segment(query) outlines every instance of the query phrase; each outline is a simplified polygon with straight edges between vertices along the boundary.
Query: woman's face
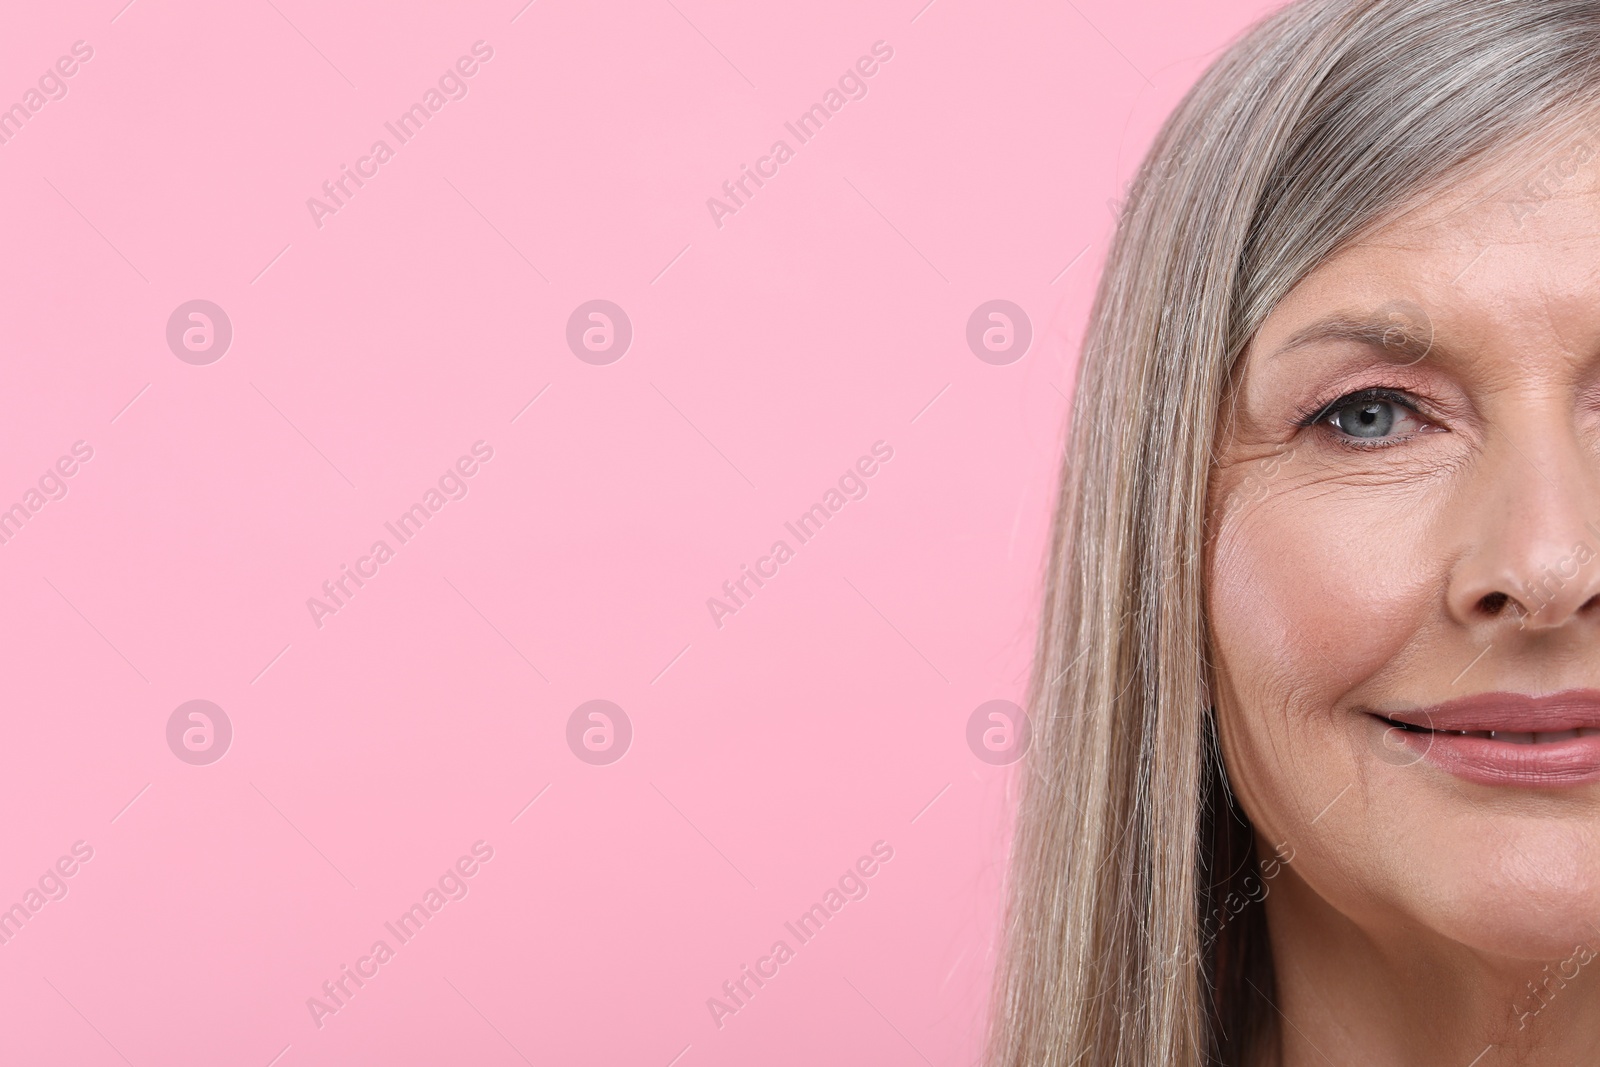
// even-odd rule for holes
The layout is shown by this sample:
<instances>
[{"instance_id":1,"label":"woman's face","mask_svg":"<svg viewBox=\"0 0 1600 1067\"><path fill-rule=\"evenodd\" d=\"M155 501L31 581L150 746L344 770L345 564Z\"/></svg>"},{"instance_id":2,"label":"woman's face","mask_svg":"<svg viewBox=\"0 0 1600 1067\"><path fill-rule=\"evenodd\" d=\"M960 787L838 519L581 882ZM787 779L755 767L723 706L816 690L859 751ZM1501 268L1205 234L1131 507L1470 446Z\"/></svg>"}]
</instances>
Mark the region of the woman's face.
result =
<instances>
[{"instance_id":1,"label":"woman's face","mask_svg":"<svg viewBox=\"0 0 1600 1067\"><path fill-rule=\"evenodd\" d=\"M1276 308L1250 344L1229 406L1211 488L1208 581L1220 729L1231 782L1267 850L1282 843L1294 857L1279 876L1367 933L1410 944L1429 937L1487 956L1549 960L1600 937L1600 787L1600 185L1594 144L1579 134L1538 155L1522 151L1450 189L1319 267Z\"/></svg>"}]
</instances>

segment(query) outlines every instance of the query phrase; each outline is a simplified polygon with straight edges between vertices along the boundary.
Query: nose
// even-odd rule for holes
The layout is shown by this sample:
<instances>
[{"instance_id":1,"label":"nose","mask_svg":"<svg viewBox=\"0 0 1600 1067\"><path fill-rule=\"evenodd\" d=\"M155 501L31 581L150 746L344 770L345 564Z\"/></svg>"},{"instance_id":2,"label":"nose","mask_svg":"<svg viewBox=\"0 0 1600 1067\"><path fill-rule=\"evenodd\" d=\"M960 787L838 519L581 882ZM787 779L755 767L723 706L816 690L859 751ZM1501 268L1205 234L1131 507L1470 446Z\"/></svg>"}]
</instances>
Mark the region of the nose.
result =
<instances>
[{"instance_id":1,"label":"nose","mask_svg":"<svg viewBox=\"0 0 1600 1067\"><path fill-rule=\"evenodd\" d=\"M1472 485L1466 492L1462 532L1471 547L1453 571L1448 592L1449 609L1458 622L1478 628L1491 619L1514 621L1520 630L1550 631L1579 619L1600 616L1600 488L1596 484L1595 460L1584 448L1569 425L1543 431L1523 433L1514 441L1505 430L1493 430Z\"/></svg>"}]
</instances>

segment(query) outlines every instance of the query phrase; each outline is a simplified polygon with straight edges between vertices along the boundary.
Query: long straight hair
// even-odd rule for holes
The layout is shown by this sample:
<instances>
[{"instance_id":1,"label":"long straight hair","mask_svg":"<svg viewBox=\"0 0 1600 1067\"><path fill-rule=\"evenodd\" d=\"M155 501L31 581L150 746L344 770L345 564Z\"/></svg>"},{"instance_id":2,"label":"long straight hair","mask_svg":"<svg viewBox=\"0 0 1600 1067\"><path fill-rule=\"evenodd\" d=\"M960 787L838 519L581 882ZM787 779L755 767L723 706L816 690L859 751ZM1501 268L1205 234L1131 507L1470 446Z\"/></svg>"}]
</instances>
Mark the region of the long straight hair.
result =
<instances>
[{"instance_id":1,"label":"long straight hair","mask_svg":"<svg viewBox=\"0 0 1600 1067\"><path fill-rule=\"evenodd\" d=\"M1267 18L1221 55L1168 120L1141 168L1110 252L1084 339L1050 545L1043 609L1029 698L1035 738L1022 775L988 1053L990 1067L1239 1067L1269 1062L1275 1043L1272 960L1259 907L1208 930L1205 918L1255 865L1254 833L1232 800L1216 745L1204 586L1209 473L1237 359L1268 312L1300 280L1333 253L1505 146L1528 146L1527 181L1507 191L1507 212L1531 212L1570 172L1571 147L1588 143L1574 119L1600 102L1600 0L1302 0Z\"/></svg>"}]
</instances>

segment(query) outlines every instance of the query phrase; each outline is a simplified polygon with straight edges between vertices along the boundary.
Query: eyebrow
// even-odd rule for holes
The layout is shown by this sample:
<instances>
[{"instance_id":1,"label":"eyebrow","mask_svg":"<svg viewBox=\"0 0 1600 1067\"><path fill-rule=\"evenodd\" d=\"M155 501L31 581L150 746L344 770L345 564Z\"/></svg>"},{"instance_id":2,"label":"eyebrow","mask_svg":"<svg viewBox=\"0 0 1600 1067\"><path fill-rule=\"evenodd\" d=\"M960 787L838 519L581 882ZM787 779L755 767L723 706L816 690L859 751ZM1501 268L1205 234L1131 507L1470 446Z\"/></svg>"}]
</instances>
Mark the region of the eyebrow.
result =
<instances>
[{"instance_id":1,"label":"eyebrow","mask_svg":"<svg viewBox=\"0 0 1600 1067\"><path fill-rule=\"evenodd\" d=\"M1338 315L1320 320L1298 331L1267 357L1275 359L1296 350L1329 342L1344 342L1360 345L1408 366L1432 355L1448 360L1450 354L1436 339L1430 323L1410 322L1399 316L1382 317Z\"/></svg>"}]
</instances>

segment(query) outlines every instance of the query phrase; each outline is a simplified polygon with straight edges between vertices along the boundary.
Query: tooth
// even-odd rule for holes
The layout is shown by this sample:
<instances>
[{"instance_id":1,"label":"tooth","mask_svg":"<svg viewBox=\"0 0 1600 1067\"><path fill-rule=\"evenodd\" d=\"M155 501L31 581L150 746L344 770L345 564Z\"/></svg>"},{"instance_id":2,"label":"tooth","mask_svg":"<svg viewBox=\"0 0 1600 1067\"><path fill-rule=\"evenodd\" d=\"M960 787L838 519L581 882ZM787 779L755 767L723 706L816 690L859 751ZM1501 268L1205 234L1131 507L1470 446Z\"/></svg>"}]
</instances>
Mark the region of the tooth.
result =
<instances>
[{"instance_id":1,"label":"tooth","mask_svg":"<svg viewBox=\"0 0 1600 1067\"><path fill-rule=\"evenodd\" d=\"M1490 739L1509 743L1522 744L1532 744L1535 739L1535 733L1529 732L1490 731Z\"/></svg>"},{"instance_id":2,"label":"tooth","mask_svg":"<svg viewBox=\"0 0 1600 1067\"><path fill-rule=\"evenodd\" d=\"M1539 732L1534 735L1536 743L1551 743L1574 739L1579 736L1579 730L1574 728L1565 731L1545 732Z\"/></svg>"}]
</instances>

